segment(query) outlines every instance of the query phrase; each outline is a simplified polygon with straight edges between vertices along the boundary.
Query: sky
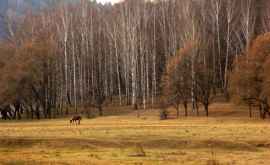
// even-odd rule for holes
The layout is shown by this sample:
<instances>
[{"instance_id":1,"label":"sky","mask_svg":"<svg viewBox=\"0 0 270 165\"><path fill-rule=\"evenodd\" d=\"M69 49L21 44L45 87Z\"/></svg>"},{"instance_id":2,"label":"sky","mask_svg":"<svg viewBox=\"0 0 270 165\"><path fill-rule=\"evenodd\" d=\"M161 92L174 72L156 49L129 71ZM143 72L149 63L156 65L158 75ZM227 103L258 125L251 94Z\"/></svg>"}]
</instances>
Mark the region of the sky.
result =
<instances>
[{"instance_id":1,"label":"sky","mask_svg":"<svg viewBox=\"0 0 270 165\"><path fill-rule=\"evenodd\" d=\"M97 0L97 2L105 3L109 2L114 3L120 2L122 0Z\"/></svg>"}]
</instances>

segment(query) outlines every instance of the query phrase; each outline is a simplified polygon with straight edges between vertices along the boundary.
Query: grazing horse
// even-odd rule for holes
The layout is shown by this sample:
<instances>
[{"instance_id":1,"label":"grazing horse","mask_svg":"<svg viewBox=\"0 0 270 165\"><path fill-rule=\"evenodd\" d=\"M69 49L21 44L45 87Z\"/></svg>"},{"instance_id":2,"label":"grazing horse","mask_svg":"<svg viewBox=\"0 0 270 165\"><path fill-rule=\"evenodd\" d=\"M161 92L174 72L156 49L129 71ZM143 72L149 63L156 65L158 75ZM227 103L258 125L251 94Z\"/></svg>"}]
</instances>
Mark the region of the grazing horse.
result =
<instances>
[{"instance_id":1,"label":"grazing horse","mask_svg":"<svg viewBox=\"0 0 270 165\"><path fill-rule=\"evenodd\" d=\"M82 117L78 115L77 116L73 116L70 121L70 124L76 123L74 124L78 125L76 124L80 125L80 121L82 120Z\"/></svg>"}]
</instances>

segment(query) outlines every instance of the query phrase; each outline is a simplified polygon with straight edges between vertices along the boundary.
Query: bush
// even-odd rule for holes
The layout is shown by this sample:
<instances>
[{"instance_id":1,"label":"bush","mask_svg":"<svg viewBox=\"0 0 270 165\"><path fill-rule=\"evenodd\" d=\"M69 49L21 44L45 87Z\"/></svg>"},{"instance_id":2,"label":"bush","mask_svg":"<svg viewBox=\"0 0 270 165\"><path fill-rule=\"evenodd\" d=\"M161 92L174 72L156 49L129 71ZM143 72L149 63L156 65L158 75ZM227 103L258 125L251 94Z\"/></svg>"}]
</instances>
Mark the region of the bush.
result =
<instances>
[{"instance_id":1,"label":"bush","mask_svg":"<svg viewBox=\"0 0 270 165\"><path fill-rule=\"evenodd\" d=\"M161 109L160 112L160 120L164 120L168 119L168 111L165 109Z\"/></svg>"}]
</instances>

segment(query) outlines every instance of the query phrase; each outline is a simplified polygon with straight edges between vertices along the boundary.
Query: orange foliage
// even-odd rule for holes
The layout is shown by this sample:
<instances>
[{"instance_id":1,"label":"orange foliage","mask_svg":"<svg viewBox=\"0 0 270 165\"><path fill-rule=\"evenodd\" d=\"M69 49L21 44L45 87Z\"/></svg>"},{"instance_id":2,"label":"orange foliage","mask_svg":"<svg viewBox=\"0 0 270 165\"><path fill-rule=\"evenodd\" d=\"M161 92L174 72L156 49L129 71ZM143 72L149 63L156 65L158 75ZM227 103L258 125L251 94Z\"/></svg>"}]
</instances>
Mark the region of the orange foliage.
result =
<instances>
[{"instance_id":1,"label":"orange foliage","mask_svg":"<svg viewBox=\"0 0 270 165\"><path fill-rule=\"evenodd\" d=\"M0 71L1 76L0 79L0 92L1 98L0 103L4 104L12 102L20 97L29 96L31 92L30 85L34 85L42 82L43 77L42 77L44 70L44 64L51 58L53 54L54 48L53 42L46 40L35 40L29 39L31 40L25 40L19 45L15 47L13 43L8 42L0 44L0 58L1 56L0 63L1 64Z\"/></svg>"},{"instance_id":2,"label":"orange foliage","mask_svg":"<svg viewBox=\"0 0 270 165\"><path fill-rule=\"evenodd\" d=\"M253 42L248 51L246 55L239 58L235 64L235 68L231 76L231 91L236 99L233 99L238 101L244 100L250 98L258 99L259 100L265 97L270 97L270 84L269 86L270 78L270 33L266 33L257 37Z\"/></svg>"},{"instance_id":3,"label":"orange foliage","mask_svg":"<svg viewBox=\"0 0 270 165\"><path fill-rule=\"evenodd\" d=\"M174 104L178 105L184 101L187 101L189 93L190 93L190 89L189 85L191 84L190 79L190 68L189 61L190 53L194 45L190 42L177 52L177 54L169 59L166 66L166 71L163 76L162 79L163 95L166 100L166 103Z\"/></svg>"}]
</instances>

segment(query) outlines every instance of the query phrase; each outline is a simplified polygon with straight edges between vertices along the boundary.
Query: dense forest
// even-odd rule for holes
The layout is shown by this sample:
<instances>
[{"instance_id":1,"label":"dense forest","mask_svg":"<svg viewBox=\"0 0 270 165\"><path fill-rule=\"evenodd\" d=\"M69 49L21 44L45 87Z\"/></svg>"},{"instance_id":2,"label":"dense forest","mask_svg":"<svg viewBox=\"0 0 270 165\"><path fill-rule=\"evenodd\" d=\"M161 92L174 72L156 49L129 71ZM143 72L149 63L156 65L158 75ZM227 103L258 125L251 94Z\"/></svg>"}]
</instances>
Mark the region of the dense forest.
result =
<instances>
[{"instance_id":1,"label":"dense forest","mask_svg":"<svg viewBox=\"0 0 270 165\"><path fill-rule=\"evenodd\" d=\"M132 105L134 109L141 108L145 109L155 106L165 107L174 106L179 113L180 105L184 107L186 116L189 110L198 114L201 104L207 117L209 105L221 97L242 104L259 107L263 119L269 111L269 72L270 34L266 33L270 30L270 4L268 0L158 0L154 1L136 0L129 0L113 5L109 4L103 5L85 0L70 4L60 1L51 7L42 9L38 12L26 11L23 17L5 16L5 24L9 35L0 43L0 96L1 114L4 119L10 118L19 119L23 116L30 118L51 118L68 114L72 112L91 114L91 107L99 110L101 116L104 104Z\"/></svg>"}]
</instances>

